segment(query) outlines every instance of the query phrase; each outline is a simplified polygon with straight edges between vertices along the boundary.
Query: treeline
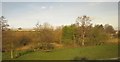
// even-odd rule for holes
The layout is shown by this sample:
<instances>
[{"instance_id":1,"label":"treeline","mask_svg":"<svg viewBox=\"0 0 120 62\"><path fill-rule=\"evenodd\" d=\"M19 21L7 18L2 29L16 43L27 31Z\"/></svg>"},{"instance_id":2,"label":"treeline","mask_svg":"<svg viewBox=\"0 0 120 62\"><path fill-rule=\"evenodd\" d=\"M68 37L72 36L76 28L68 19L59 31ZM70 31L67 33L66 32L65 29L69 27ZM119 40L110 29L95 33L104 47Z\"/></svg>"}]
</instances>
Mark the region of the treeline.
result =
<instances>
[{"instance_id":1,"label":"treeline","mask_svg":"<svg viewBox=\"0 0 120 62\"><path fill-rule=\"evenodd\" d=\"M65 42L67 43L65 44L69 44L77 46L81 46L96 45L100 45L105 43L109 41L111 40L109 39L117 38L117 36L116 32L111 25L106 24L105 26L101 25L95 25L94 27L91 25L87 27L86 27L84 30L82 26L77 26L74 24L73 24L69 26L64 26L63 28L63 32L62 41Z\"/></svg>"},{"instance_id":2,"label":"treeline","mask_svg":"<svg viewBox=\"0 0 120 62\"><path fill-rule=\"evenodd\" d=\"M101 25L96 24L98 25L93 26L90 22L91 22L90 17L86 16L82 16L77 18L75 23L70 25L60 26L55 28L48 23L45 23L42 25L38 23L37 23L35 28L33 29L36 31L14 31L11 29L8 30L4 30L4 28L6 29L6 26L2 26L3 28L2 36L3 46L3 51L20 50L24 50L28 49L35 50L50 50L55 48L68 47L78 47L82 46L99 45L106 44L108 42L112 39L114 39L118 37L118 36L116 32L112 26L108 24L105 24L104 27L101 23ZM4 23L3 25L5 25Z\"/></svg>"}]
</instances>

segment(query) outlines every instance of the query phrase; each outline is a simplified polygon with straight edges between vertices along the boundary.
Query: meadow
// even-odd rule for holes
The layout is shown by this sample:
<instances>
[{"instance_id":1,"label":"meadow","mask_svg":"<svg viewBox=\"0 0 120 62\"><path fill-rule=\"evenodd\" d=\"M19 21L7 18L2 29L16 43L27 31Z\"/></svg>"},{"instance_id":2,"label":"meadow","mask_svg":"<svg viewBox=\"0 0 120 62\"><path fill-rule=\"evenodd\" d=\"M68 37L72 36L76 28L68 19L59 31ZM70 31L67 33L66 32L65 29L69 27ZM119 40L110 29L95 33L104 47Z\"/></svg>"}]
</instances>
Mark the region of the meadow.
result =
<instances>
[{"instance_id":1,"label":"meadow","mask_svg":"<svg viewBox=\"0 0 120 62\"><path fill-rule=\"evenodd\" d=\"M85 58L89 60L97 60L102 59L106 60L104 59L114 58L118 58L118 45L99 45L101 46L97 45L99 46L89 46L85 47L73 48L67 48L55 49L49 52L40 51L30 52L23 55L17 58L11 59L10 58L10 52L7 52L3 53L3 60L77 60L75 59L79 60L83 58Z\"/></svg>"}]
</instances>

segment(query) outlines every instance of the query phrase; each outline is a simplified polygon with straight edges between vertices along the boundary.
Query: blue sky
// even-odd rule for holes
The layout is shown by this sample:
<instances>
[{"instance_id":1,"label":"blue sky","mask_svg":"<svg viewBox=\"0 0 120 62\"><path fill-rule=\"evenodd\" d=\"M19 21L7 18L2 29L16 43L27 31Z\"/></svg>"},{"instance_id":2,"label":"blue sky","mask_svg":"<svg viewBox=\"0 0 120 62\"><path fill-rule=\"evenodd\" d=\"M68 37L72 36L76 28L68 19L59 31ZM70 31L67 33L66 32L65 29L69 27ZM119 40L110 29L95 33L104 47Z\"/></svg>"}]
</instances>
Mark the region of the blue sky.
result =
<instances>
[{"instance_id":1,"label":"blue sky","mask_svg":"<svg viewBox=\"0 0 120 62\"><path fill-rule=\"evenodd\" d=\"M2 10L3 10L2 12L4 16L8 19L8 23L9 23L11 27L18 28L18 27L27 28L31 28L35 26L35 24L39 21L42 25L45 22L47 22L54 26L67 25L72 24L70 23L75 23L75 21L78 16L87 15L91 17L92 19L92 23L95 24L108 24L113 25L114 28L117 28L118 26L118 4L114 2L115 3L111 2L107 3L106 1L106 3L102 2L28 2L30 3L26 2L4 2L2 5Z\"/></svg>"}]
</instances>

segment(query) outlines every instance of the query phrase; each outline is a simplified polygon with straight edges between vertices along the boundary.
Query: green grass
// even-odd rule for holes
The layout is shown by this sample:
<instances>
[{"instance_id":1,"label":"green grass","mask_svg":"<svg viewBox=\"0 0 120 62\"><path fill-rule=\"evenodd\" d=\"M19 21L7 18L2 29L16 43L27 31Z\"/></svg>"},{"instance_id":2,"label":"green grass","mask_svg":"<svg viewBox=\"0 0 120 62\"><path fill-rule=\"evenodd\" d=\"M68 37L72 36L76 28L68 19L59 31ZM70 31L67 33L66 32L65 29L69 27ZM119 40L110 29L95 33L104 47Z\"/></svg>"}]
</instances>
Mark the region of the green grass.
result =
<instances>
[{"instance_id":1,"label":"green grass","mask_svg":"<svg viewBox=\"0 0 120 62\"><path fill-rule=\"evenodd\" d=\"M2 59L2 52L0 52L0 62Z\"/></svg>"},{"instance_id":2,"label":"green grass","mask_svg":"<svg viewBox=\"0 0 120 62\"><path fill-rule=\"evenodd\" d=\"M21 56L20 57L15 59L16 60L72 60L76 57L80 57L81 58L86 57L86 58L91 60L91 59L95 60L93 59L105 59L118 57L118 46L116 45L102 45L100 46L92 46L84 47L74 48L70 48L56 49L51 52L44 52L40 51L36 52L32 52ZM10 54L6 53L3 53L3 60L6 59L10 59Z\"/></svg>"}]
</instances>

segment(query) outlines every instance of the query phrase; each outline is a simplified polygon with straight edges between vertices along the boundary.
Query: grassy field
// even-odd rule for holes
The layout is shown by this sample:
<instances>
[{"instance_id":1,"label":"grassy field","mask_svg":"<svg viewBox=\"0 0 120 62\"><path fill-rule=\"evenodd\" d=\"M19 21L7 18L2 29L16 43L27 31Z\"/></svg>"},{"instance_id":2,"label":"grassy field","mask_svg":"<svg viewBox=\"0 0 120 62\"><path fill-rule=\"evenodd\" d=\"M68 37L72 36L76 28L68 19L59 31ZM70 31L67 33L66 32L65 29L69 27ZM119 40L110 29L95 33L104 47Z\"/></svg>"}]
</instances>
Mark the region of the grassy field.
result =
<instances>
[{"instance_id":1,"label":"grassy field","mask_svg":"<svg viewBox=\"0 0 120 62\"><path fill-rule=\"evenodd\" d=\"M21 56L17 58L14 59L17 60L72 60L76 57L83 58L84 57L90 60L101 59L114 58L118 57L118 45L102 45L100 46L90 46L86 47L72 48L68 48L56 49L50 52L44 52L40 51L36 52L31 52L27 54ZM3 53L3 60L10 59L10 53Z\"/></svg>"},{"instance_id":2,"label":"grassy field","mask_svg":"<svg viewBox=\"0 0 120 62\"><path fill-rule=\"evenodd\" d=\"M2 52L0 52L0 62L2 59Z\"/></svg>"}]
</instances>

